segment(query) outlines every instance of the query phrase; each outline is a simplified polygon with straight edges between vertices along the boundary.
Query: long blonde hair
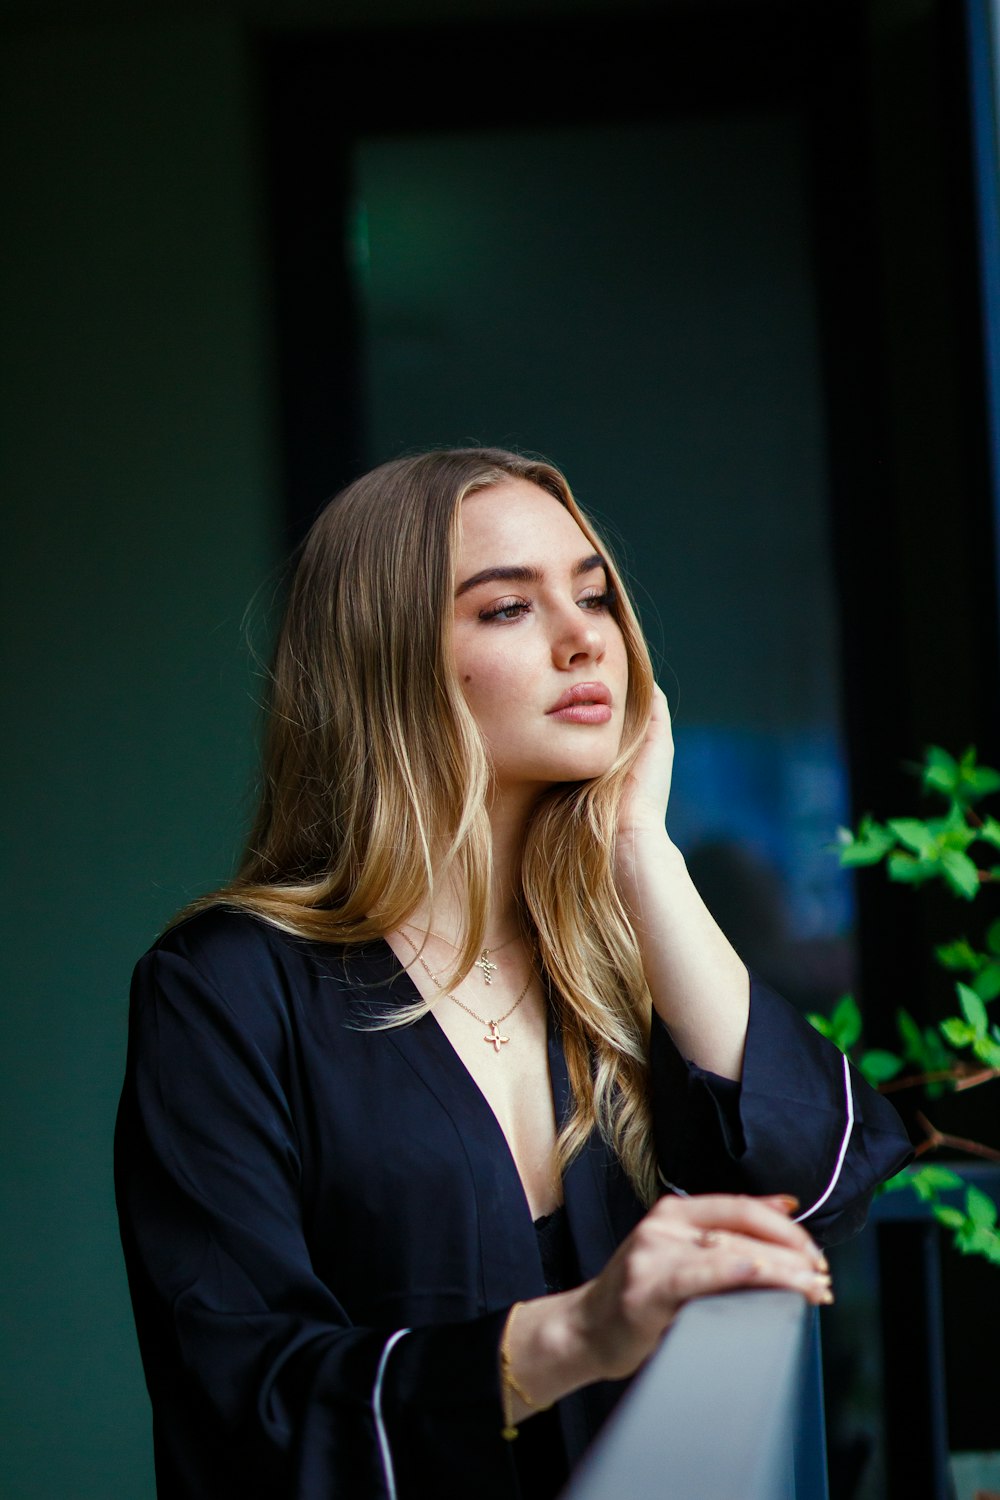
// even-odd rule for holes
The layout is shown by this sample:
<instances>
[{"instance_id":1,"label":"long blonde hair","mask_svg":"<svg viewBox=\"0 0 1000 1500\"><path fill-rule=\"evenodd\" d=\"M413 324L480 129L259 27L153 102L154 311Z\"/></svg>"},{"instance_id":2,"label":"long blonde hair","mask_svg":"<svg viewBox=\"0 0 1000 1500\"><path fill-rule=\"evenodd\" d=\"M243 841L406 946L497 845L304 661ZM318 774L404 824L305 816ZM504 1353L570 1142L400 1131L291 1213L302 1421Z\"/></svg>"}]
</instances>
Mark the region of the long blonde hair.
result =
<instances>
[{"instance_id":1,"label":"long blonde hair","mask_svg":"<svg viewBox=\"0 0 1000 1500\"><path fill-rule=\"evenodd\" d=\"M488 757L453 668L450 642L456 548L462 499L513 477L534 483L564 505L605 560L630 668L621 750L610 771L590 782L555 785L544 793L533 811L524 841L521 900L526 930L535 943L561 1024L574 1105L557 1143L557 1166L564 1169L596 1126L609 1141L643 1202L656 1196L647 1067L650 1000L634 935L613 881L612 856L618 809L651 707L653 675L642 632L612 561L557 468L499 449L460 449L430 452L384 464L349 486L322 511L306 539L296 568L274 658L259 810L239 872L229 885L197 905L222 902L254 913L291 933L334 944L364 943L395 929L417 907L434 900L435 884L453 880L465 894L466 924L450 985L470 969L485 940L491 864ZM405 1023L429 1009L424 1001L396 1013L390 1024Z\"/></svg>"}]
</instances>

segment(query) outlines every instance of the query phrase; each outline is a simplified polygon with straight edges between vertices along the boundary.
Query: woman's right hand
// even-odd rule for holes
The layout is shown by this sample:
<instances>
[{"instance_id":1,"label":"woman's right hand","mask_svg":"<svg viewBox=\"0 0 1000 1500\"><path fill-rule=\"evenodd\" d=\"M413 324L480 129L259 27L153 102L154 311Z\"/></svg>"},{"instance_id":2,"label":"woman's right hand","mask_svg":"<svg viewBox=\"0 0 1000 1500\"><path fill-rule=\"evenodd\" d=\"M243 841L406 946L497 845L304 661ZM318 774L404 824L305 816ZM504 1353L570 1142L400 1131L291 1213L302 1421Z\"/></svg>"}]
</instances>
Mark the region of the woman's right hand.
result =
<instances>
[{"instance_id":1,"label":"woman's right hand","mask_svg":"<svg viewBox=\"0 0 1000 1500\"><path fill-rule=\"evenodd\" d=\"M660 1199L616 1251L600 1275L575 1290L523 1304L509 1330L508 1348L513 1374L537 1405L547 1404L595 1380L624 1378L634 1373L651 1354L683 1304L694 1297L746 1287L784 1288L799 1291L813 1304L832 1302L827 1261L805 1230L790 1220L794 1200L728 1195L702 1195L685 1198L671 1196ZM529 1409L514 1398L515 1421L529 1414Z\"/></svg>"}]
</instances>

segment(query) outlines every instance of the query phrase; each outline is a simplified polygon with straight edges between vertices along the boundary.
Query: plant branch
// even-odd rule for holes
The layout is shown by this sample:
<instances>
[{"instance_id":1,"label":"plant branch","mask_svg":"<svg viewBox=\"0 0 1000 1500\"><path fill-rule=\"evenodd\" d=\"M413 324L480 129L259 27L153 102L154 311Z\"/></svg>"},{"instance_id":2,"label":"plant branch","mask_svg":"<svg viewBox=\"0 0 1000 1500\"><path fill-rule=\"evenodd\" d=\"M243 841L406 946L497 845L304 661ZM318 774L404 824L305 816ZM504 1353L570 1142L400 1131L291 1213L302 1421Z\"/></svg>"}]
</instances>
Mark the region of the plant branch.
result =
<instances>
[{"instance_id":1,"label":"plant branch","mask_svg":"<svg viewBox=\"0 0 1000 1500\"><path fill-rule=\"evenodd\" d=\"M919 1144L915 1149L915 1156L919 1156L931 1150L943 1147L947 1147L989 1160L1000 1162L1000 1151L975 1141L955 1136L939 1131L921 1112L917 1112L915 1117L926 1133L927 1139Z\"/></svg>"},{"instance_id":2,"label":"plant branch","mask_svg":"<svg viewBox=\"0 0 1000 1500\"><path fill-rule=\"evenodd\" d=\"M886 1094L933 1083L952 1081L956 1092L963 1091L989 1081L1000 1076L1000 1068L972 1069L969 1064L960 1062L950 1068L892 1079L878 1086L878 1092Z\"/></svg>"},{"instance_id":3,"label":"plant branch","mask_svg":"<svg viewBox=\"0 0 1000 1500\"><path fill-rule=\"evenodd\" d=\"M970 1073L956 1081L955 1092L963 1091L1000 1077L1000 1068L992 1067Z\"/></svg>"},{"instance_id":4,"label":"plant branch","mask_svg":"<svg viewBox=\"0 0 1000 1500\"><path fill-rule=\"evenodd\" d=\"M959 1076L957 1067L907 1076L890 1080L878 1085L878 1092L885 1094L891 1093L936 1082L955 1081Z\"/></svg>"}]
</instances>

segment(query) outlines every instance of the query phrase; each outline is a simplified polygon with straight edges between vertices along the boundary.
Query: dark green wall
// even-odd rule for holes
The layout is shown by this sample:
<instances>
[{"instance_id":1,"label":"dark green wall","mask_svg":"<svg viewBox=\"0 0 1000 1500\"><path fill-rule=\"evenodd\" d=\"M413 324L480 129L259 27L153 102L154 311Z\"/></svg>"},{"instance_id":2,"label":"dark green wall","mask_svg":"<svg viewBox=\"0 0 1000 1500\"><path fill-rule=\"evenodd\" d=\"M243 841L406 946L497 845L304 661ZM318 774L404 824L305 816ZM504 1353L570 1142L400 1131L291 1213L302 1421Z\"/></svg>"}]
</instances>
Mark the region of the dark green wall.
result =
<instances>
[{"instance_id":1,"label":"dark green wall","mask_svg":"<svg viewBox=\"0 0 1000 1500\"><path fill-rule=\"evenodd\" d=\"M4 1500L139 1500L152 1493L146 1406L113 1216L110 1139L123 1061L130 964L179 904L228 872L243 819L254 712L241 628L243 609L274 568L280 530L261 312L262 275L243 52L234 26L159 24L38 30L7 42L2 63L4 250L2 349L5 429L2 446L7 821L14 834L6 860L2 1074L5 1200L0 1283L5 1310L0 1482Z\"/></svg>"}]
</instances>

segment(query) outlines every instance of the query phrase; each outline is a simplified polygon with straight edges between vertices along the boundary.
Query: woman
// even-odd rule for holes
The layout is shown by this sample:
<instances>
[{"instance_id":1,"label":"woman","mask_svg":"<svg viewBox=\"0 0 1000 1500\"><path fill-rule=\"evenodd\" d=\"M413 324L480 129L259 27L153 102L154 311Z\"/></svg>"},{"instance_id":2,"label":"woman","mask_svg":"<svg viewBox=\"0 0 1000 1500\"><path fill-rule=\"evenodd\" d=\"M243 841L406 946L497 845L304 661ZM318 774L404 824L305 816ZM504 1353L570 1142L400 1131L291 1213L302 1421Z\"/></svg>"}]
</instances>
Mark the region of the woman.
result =
<instances>
[{"instance_id":1,"label":"woman","mask_svg":"<svg viewBox=\"0 0 1000 1500\"><path fill-rule=\"evenodd\" d=\"M668 713L632 610L610 559L555 468L502 451L458 450L399 460L361 478L320 515L301 554L277 651L261 807L239 877L163 937L135 971L128 1070L117 1132L117 1184L131 1288L152 1403L160 1496L550 1496L687 1297L745 1285L795 1287L816 1304L832 1297L818 1243L858 1227L875 1183L903 1162L908 1147L891 1108L848 1072L842 1057L747 973L699 899L664 828L672 755Z\"/></svg>"}]
</instances>

